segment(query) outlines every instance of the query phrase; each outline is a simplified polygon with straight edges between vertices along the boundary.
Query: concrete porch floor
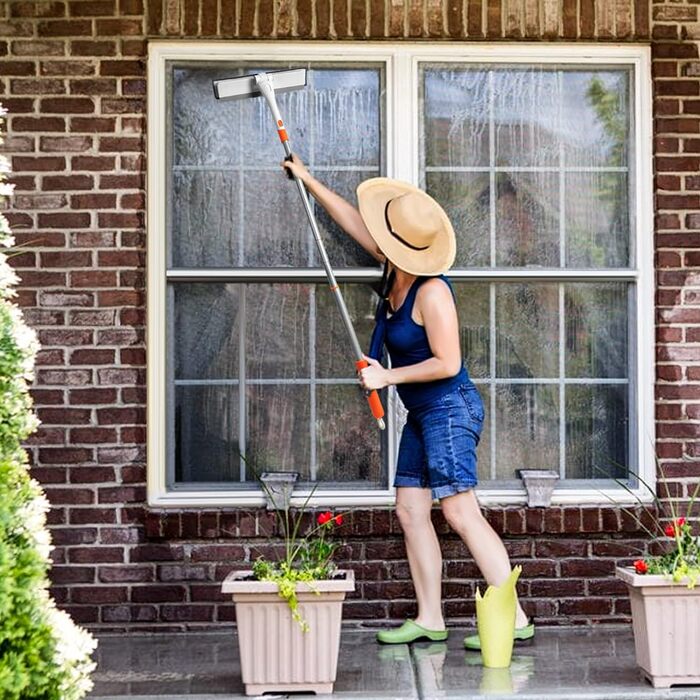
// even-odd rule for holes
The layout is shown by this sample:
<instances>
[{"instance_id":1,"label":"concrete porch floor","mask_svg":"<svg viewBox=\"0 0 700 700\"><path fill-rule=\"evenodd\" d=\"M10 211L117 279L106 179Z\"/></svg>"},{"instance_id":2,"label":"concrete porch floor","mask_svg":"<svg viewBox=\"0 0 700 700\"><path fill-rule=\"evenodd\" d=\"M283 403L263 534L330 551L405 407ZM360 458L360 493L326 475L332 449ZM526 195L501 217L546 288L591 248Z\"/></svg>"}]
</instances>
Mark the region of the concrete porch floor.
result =
<instances>
[{"instance_id":1,"label":"concrete porch floor","mask_svg":"<svg viewBox=\"0 0 700 700\"><path fill-rule=\"evenodd\" d=\"M676 687L670 690L656 690L642 677L636 667L631 628L610 626L591 628L539 628L534 642L516 647L511 669L484 669L479 653L465 651L461 644L465 630L451 629L449 643L417 643L411 646L383 647L374 642L374 631L347 628L342 635L338 675L333 697L370 699L447 698L496 699L514 697L536 700L565 698L569 700L641 700L647 698L672 698L676 700L700 700L700 687ZM128 697L132 700L225 700L244 697L235 634L228 632L102 637L96 655L98 667L94 675L95 687L89 698L113 699ZM287 696L265 695L270 698Z\"/></svg>"}]
</instances>

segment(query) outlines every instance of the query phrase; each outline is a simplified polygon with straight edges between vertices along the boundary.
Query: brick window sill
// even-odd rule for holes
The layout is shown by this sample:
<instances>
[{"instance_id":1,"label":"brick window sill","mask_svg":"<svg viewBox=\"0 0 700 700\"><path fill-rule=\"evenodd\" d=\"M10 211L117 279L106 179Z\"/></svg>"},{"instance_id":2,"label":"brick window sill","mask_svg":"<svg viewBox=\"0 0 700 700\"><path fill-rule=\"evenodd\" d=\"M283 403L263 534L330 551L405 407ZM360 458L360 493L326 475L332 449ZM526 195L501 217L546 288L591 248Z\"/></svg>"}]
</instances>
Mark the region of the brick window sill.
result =
<instances>
[{"instance_id":1,"label":"brick window sill","mask_svg":"<svg viewBox=\"0 0 700 700\"><path fill-rule=\"evenodd\" d=\"M547 508L507 507L483 508L484 515L498 534L508 536L545 534L550 535L629 534L646 536L646 532L635 518L639 518L648 529L653 521L651 509L611 507L555 507ZM191 510L169 510L147 509L144 518L145 536L147 540L179 540L202 539L232 540L279 535L274 514L262 508L252 509ZM362 508L348 513L342 531L344 536L369 538L401 534L393 508ZM433 509L433 520L438 534L447 534L451 532L438 508ZM311 519L314 512L309 512L306 517Z\"/></svg>"}]
</instances>

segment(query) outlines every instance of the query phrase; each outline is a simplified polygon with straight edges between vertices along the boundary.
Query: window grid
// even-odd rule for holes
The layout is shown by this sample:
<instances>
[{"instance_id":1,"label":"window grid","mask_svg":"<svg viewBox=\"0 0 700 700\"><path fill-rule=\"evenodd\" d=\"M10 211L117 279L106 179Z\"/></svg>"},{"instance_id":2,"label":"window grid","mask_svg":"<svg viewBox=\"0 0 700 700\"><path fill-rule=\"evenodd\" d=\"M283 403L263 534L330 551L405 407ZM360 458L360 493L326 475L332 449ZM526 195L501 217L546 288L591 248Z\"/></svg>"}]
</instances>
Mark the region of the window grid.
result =
<instances>
[{"instance_id":1,"label":"window grid","mask_svg":"<svg viewBox=\"0 0 700 700\"><path fill-rule=\"evenodd\" d=\"M570 168L570 172L628 170L641 172L642 180L639 184L643 194L650 192L649 184L650 174L646 136L650 136L650 111L651 95L645 80L650 76L648 50L616 47L612 49L600 46L594 53L615 62L619 52L624 62L635 67L635 85L641 98L637 97L630 103L634 113L635 123L641 130L641 136L635 132L634 144L641 149L641 166L631 164L629 168ZM170 496L167 481L162 478L165 439L158 436L166 436L163 411L151 403L149 422L156 432L149 440L149 503L166 505L193 503L200 504L218 502L237 503L240 499L231 492L216 495L212 493L200 496L186 493L186 489ZM158 276L163 274L168 282L191 281L197 278L235 282L258 281L254 277L265 277L267 281L273 278L250 269L236 270L209 270L165 269L165 260L155 247L148 257L157 264L149 270L149 298L152 298L153 308L162 309L165 296L159 291ZM165 90L164 74L167 60L180 60L186 56L191 60L201 60L203 46L183 49L170 43L159 45L149 61L149 107L155 116L162 119ZM398 48L370 44L353 45L353 56L371 56L371 60L387 60L389 66L393 60L398 65L407 66L421 54L425 60L438 60L453 61L455 54L449 54L450 47L446 45L434 46L418 44L405 44ZM624 280L642 285L642 302L650 300L651 286L646 272L650 257L649 245L643 245L641 259L643 270L572 270L567 276L556 270L543 270L539 276L544 281L564 278L568 281L601 280ZM157 164L156 168L149 168L149 184L155 195L149 199L149 216L155 228L162 230L167 218L163 189L159 184L158 168L167 160L164 137L162 133L149 133L149 162ZM171 340L170 334L159 336L161 324L155 318L165 318L163 314L159 316L152 315L149 330L155 336L149 352L149 390L152 395L170 390L162 380L168 376L158 373L158 359L163 349L163 339ZM451 277L460 279L525 281L536 279L529 270L492 270L473 268L467 276L460 271L451 272ZM635 308L631 316L641 325L631 324L630 355L636 357L638 351L634 345L637 335L648 341L651 337L649 320L632 297L637 284L629 284L630 306ZM549 54L562 57L564 63L580 65L590 60L587 49L585 54L573 45L547 47L545 62L553 61ZM630 243L632 250L637 246L638 225L648 230L651 217L650 207L644 204L651 197L640 197L640 201L632 209L631 229L636 232ZM489 56L490 62L498 64L511 61L527 63L534 59L525 48L506 47ZM223 46L213 49L213 54L230 60L249 55L266 56L259 44L238 44L235 51ZM642 412L642 422L650 437L654 432L647 405L652 396L644 380L639 392L632 383L635 397L638 392L644 400L640 405L632 401L629 405ZM565 503L592 502L596 501L587 489L580 489L570 492L562 492L557 497L557 502ZM297 60L307 60L309 55L325 55L325 49L297 45L292 42L288 48L289 55L297 55ZM520 496L514 491L499 491L497 496L495 491L483 494L488 502L509 503L520 502ZM360 503L367 495L366 491L363 495L337 495L323 494L324 499L330 498L329 503ZM408 179L406 158L397 158L395 153L391 160L395 169L401 161L400 173L389 173ZM361 274L357 270L346 270L344 282L366 280L373 275ZM297 282L309 277L316 281L313 271L286 270ZM651 364L644 349L641 377L649 380ZM460 58L459 63L471 63L479 52L476 48L470 58L469 51ZM627 380L587 380L580 383L627 383ZM653 473L644 466L648 460L640 462L647 478L653 479ZM252 503L251 497L241 497L240 502ZM331 60L349 60L336 54ZM611 496L618 500L618 494L608 490ZM577 384L577 379L569 379L566 383ZM650 451L640 444L640 448L645 454ZM491 314L495 309L495 303L490 303ZM632 182L628 178L628 186L632 192ZM156 404L163 407L166 402L160 401ZM318 171L332 168L316 167ZM502 170L518 171L515 167ZM406 78L409 73L402 68ZM159 264L164 268L158 272ZM148 239L155 244L155 238ZM482 383L478 378L474 383ZM333 169L346 169L341 166ZM509 383L504 380L496 383ZM641 122L636 121L641 115Z\"/></svg>"},{"instance_id":2,"label":"window grid","mask_svg":"<svg viewBox=\"0 0 700 700\"><path fill-rule=\"evenodd\" d=\"M490 478L495 481L497 476L497 386L529 385L558 385L558 430L559 448L558 469L561 480L566 478L566 385L600 385L623 384L632 387L629 377L634 375L633 355L628 358L628 378L621 379L603 378L566 378L566 281L560 281L557 286L558 304L558 378L497 378L497 323L496 300L498 282L490 281L489 286L489 378L472 378L475 385L485 385L488 389L489 417L489 430ZM496 172L552 172L558 174L559 240L559 265L563 278L574 277L579 271L566 267L566 172L618 172L629 174L632 162L629 157L627 166L566 166L564 141L559 141L556 166L497 166L495 148L495 105L494 70L490 69L487 74L489 154L489 226L490 266L497 269L496 224ZM487 172L483 166L426 166L425 129L420 127L425 113L419 110L419 132L423 135L420 170L420 176L423 183L428 172L452 173ZM428 62L418 69L425 111L427 107L425 84ZM634 194L632 178L627 176L628 211L634 212ZM632 253L635 238L630 214L629 227L630 234L628 270L633 260ZM465 278L454 273L470 274L469 268L450 270L451 280L464 283ZM537 276L536 272L521 281L530 283L547 282L547 276ZM556 70L559 95L562 91L564 70ZM628 433L630 456L634 454L631 450L633 443L632 426L635 420L630 420ZM560 99L557 103L557 123L562 124L562 103ZM616 278L601 271L600 281L611 281ZM633 410L632 396L628 393L628 412ZM516 281L519 270L515 267L512 281ZM630 122L630 134L634 133L634 123ZM629 339L633 337L628 329ZM624 267L615 271L624 271Z\"/></svg>"},{"instance_id":3,"label":"window grid","mask_svg":"<svg viewBox=\"0 0 700 700\"><path fill-rule=\"evenodd\" d=\"M321 269L310 267L314 271L318 270L323 276L309 284L309 310L308 323L309 345L308 356L309 378L254 379L247 376L246 357L247 296L248 288L242 273L250 269L245 264L245 249L246 235L245 216L241 216L238 226L238 270L229 270L232 283L240 282L238 343L239 361L238 365L239 379L190 380L173 378L170 383L174 388L180 386L238 386L239 427L238 436L241 455L239 462L239 477L242 484L247 479L246 456L249 416L247 394L247 386L260 386L300 385L309 387L309 478L311 482L316 482L318 470L317 445L317 385L357 385L357 379L347 377L329 378L317 378L316 373L317 301L316 292L317 284L326 281L325 272ZM244 161L244 149L239 149L237 166L182 164L171 164L170 172L232 172L240 174L238 205L242 213L245 206L245 172L280 172L279 166L259 164L249 165ZM315 120L316 98L313 88L314 72L312 67L307 74L309 86L309 118L307 124L309 136L309 157L307 165L311 172L365 172L375 170L377 166L366 165L316 165L316 129ZM268 268L270 275L269 282L299 282L288 273L299 268ZM307 264L312 267L319 258L311 228L306 226ZM183 268L170 268L165 275L170 284L192 280L189 276L180 274ZM238 143L244 143L244 119L238 119ZM317 206L315 200L309 196L312 209L316 215ZM384 159L380 142L379 172ZM344 282L342 273L335 272L339 283ZM380 104L380 115L385 113ZM205 268L194 272L204 272Z\"/></svg>"}]
</instances>

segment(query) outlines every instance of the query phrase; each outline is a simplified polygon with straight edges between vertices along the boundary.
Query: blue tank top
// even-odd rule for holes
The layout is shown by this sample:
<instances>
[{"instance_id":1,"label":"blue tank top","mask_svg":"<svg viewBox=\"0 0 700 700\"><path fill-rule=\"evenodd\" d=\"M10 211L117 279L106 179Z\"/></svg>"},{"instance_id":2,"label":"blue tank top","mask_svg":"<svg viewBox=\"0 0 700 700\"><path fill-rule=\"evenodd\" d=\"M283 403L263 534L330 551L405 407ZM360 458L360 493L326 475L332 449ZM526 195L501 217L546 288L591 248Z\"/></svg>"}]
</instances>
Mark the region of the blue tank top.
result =
<instances>
[{"instance_id":1,"label":"blue tank top","mask_svg":"<svg viewBox=\"0 0 700 700\"><path fill-rule=\"evenodd\" d=\"M403 303L392 317L387 318L388 300L380 300L375 318L376 324L370 347L369 356L381 361L383 344L385 344L390 356L393 367L400 367L419 363L433 356L424 327L416 323L412 318L412 311L418 289L426 281L432 277L417 277L411 286ZM432 381L397 384L396 388L403 403L408 410L428 403L451 391L470 379L463 363L458 373L454 376ZM448 278L443 275L437 276L446 282L454 298L454 292Z\"/></svg>"}]
</instances>

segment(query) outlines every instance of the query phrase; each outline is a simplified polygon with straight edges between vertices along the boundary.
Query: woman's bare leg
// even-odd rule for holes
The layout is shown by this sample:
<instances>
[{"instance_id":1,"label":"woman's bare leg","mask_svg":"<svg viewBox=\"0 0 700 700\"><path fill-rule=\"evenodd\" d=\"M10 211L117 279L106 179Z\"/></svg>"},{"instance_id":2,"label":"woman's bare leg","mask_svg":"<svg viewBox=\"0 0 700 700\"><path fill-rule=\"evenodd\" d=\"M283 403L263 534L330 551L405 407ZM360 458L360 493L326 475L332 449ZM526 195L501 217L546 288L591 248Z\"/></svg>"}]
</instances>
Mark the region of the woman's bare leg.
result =
<instances>
[{"instance_id":1,"label":"woman's bare leg","mask_svg":"<svg viewBox=\"0 0 700 700\"><path fill-rule=\"evenodd\" d=\"M502 541L483 515L474 491L470 490L442 499L441 504L443 513L448 523L461 538L469 550L486 581L490 585L500 586L512 572L508 554ZM527 623L527 617L518 601L516 609L515 627L524 627Z\"/></svg>"},{"instance_id":2,"label":"woman's bare leg","mask_svg":"<svg viewBox=\"0 0 700 700\"><path fill-rule=\"evenodd\" d=\"M397 492L396 512L404 534L409 565L418 603L418 614L416 623L430 630L441 630L445 629L441 603L442 557L438 539L431 520L432 498L430 488L398 487Z\"/></svg>"}]
</instances>

